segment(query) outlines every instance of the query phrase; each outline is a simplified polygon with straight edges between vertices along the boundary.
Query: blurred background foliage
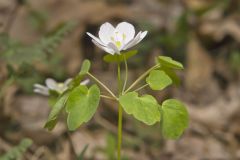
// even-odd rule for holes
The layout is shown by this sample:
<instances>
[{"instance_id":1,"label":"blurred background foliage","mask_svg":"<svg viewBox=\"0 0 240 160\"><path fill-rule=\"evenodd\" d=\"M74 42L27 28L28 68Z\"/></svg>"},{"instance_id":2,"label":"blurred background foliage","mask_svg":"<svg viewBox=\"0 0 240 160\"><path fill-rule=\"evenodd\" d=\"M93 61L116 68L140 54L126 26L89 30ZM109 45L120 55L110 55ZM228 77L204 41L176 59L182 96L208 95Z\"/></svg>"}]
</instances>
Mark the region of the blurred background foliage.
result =
<instances>
[{"instance_id":1,"label":"blurred background foliage","mask_svg":"<svg viewBox=\"0 0 240 160\"><path fill-rule=\"evenodd\" d=\"M159 126L147 127L127 116L124 116L124 160L153 160L164 159L168 160L203 159L220 159L227 160L240 158L240 129L239 124L240 102L239 98L240 94L240 46L240 0L234 0L99 0L44 0L40 1L28 0L0 0L0 155L0 159L16 159L20 158L28 160L52 159L63 160L69 159L100 160L111 160L115 159L114 151L116 147L115 137L116 133L116 123L117 111L114 103L106 100L102 101L97 114L89 124L84 126L74 133L70 133L66 130L64 118L53 132L48 132L42 128L49 112L47 98L32 94L33 83L43 83L47 77L55 78L59 81L62 81L77 74L84 58L92 60L92 72L112 88L116 88L115 65L103 63L102 58L105 54L93 45L86 32L97 33L100 25L106 21L116 24L122 21L127 21L134 24L138 30L148 30L148 35L136 48L140 53L133 58L129 59L130 81L136 79L141 72L153 64L157 55L166 55L185 63L185 71L179 73L182 82L179 88L169 88L164 92L159 93L153 92L160 102L169 96L179 98L187 104L191 119L191 126L179 141L167 141L161 138ZM25 137L30 137L34 143L19 150L18 143ZM142 93L150 91L146 89Z\"/></svg>"}]
</instances>

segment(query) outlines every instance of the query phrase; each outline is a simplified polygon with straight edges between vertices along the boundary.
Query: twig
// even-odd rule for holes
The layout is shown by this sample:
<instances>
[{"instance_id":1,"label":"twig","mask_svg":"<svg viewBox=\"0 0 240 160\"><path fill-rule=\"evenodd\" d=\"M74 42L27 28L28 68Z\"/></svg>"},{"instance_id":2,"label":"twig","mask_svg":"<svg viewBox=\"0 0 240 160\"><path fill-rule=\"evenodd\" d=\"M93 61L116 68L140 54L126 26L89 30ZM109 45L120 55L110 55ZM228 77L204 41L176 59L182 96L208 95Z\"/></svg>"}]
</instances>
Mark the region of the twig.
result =
<instances>
[{"instance_id":1,"label":"twig","mask_svg":"<svg viewBox=\"0 0 240 160\"><path fill-rule=\"evenodd\" d=\"M67 138L69 142L70 146L71 149L73 153L74 159L77 159L78 155L76 152L75 148L74 147L73 141L72 141L70 133L67 131Z\"/></svg>"},{"instance_id":2,"label":"twig","mask_svg":"<svg viewBox=\"0 0 240 160\"><path fill-rule=\"evenodd\" d=\"M11 146L5 142L1 137L0 139L0 143L1 149L5 150L3 151L7 151L12 148L11 147Z\"/></svg>"},{"instance_id":3,"label":"twig","mask_svg":"<svg viewBox=\"0 0 240 160\"><path fill-rule=\"evenodd\" d=\"M10 30L13 24L13 23L17 16L18 11L21 5L19 4L21 3L16 2L16 3L12 11L6 24L3 30L4 32L8 33Z\"/></svg>"},{"instance_id":4,"label":"twig","mask_svg":"<svg viewBox=\"0 0 240 160\"><path fill-rule=\"evenodd\" d=\"M96 113L94 117L97 123L99 124L113 133L117 134L117 127L105 119L101 117L102 116L98 113Z\"/></svg>"},{"instance_id":5,"label":"twig","mask_svg":"<svg viewBox=\"0 0 240 160\"><path fill-rule=\"evenodd\" d=\"M45 151L45 147L39 147L35 152L30 159L31 160L39 160L39 158L43 155Z\"/></svg>"}]
</instances>

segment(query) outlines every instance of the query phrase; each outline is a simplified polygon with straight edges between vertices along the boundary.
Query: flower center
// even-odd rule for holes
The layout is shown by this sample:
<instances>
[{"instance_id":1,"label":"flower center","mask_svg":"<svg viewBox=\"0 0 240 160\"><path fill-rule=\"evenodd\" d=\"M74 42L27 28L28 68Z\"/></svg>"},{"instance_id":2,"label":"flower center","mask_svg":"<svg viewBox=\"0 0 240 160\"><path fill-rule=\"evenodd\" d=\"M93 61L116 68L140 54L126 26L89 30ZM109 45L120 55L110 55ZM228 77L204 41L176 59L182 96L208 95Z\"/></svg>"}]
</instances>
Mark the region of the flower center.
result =
<instances>
[{"instance_id":1,"label":"flower center","mask_svg":"<svg viewBox=\"0 0 240 160\"><path fill-rule=\"evenodd\" d=\"M115 31L111 37L110 37L112 42L118 47L116 48L121 48L122 44L123 45L125 38L126 40L126 35L123 33L116 31Z\"/></svg>"},{"instance_id":2,"label":"flower center","mask_svg":"<svg viewBox=\"0 0 240 160\"><path fill-rule=\"evenodd\" d=\"M64 83L58 83L57 86L56 91L60 93L61 95L67 88Z\"/></svg>"},{"instance_id":3,"label":"flower center","mask_svg":"<svg viewBox=\"0 0 240 160\"><path fill-rule=\"evenodd\" d=\"M116 41L115 44L119 49L121 46L121 42L120 41Z\"/></svg>"},{"instance_id":4,"label":"flower center","mask_svg":"<svg viewBox=\"0 0 240 160\"><path fill-rule=\"evenodd\" d=\"M60 88L63 88L64 86L64 84L63 83L59 83L56 85Z\"/></svg>"}]
</instances>

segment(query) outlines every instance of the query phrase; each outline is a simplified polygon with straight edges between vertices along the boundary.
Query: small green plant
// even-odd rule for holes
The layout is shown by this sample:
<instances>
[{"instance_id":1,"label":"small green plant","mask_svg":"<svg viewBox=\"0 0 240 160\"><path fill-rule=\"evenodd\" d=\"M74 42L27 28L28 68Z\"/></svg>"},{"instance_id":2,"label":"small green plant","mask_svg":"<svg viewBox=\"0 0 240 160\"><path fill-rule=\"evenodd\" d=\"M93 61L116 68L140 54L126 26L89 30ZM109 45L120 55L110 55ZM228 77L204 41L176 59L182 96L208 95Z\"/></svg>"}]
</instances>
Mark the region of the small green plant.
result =
<instances>
[{"instance_id":1,"label":"small green plant","mask_svg":"<svg viewBox=\"0 0 240 160\"><path fill-rule=\"evenodd\" d=\"M234 52L230 55L229 61L230 65L230 66L233 72L237 72L240 71L239 67L240 69L240 53L236 51Z\"/></svg>"},{"instance_id":2,"label":"small green plant","mask_svg":"<svg viewBox=\"0 0 240 160\"><path fill-rule=\"evenodd\" d=\"M23 155L32 144L32 140L28 139L23 139L20 143L20 144L14 147L9 151L5 154L1 156L0 155L0 160L17 160L21 159Z\"/></svg>"},{"instance_id":3,"label":"small green plant","mask_svg":"<svg viewBox=\"0 0 240 160\"><path fill-rule=\"evenodd\" d=\"M106 156L108 160L111 160L116 159L115 152L116 146L116 142L115 138L112 134L108 134L110 135L107 135L107 139L106 140L107 144L105 150Z\"/></svg>"},{"instance_id":4,"label":"small green plant","mask_svg":"<svg viewBox=\"0 0 240 160\"><path fill-rule=\"evenodd\" d=\"M30 45L26 45L19 41L17 41L12 38L6 33L0 33L0 63L4 63L7 68L8 72L8 76L6 80L0 88L0 99L2 94L3 94L7 87L14 83L16 83L22 87L26 91L32 90L32 86L28 84L32 84L38 80L41 79L41 75L37 73L35 65L36 62L46 63L45 64L51 67L48 68L56 68L55 63L60 60L60 57L56 56L56 48L70 31L77 25L73 22L67 22L69 23L64 23L57 27L53 30L47 35L43 37L37 42ZM56 72L56 70L52 71L50 70L48 71L59 75L63 74L62 70Z\"/></svg>"},{"instance_id":5,"label":"small green plant","mask_svg":"<svg viewBox=\"0 0 240 160\"><path fill-rule=\"evenodd\" d=\"M85 146L77 158L77 160L84 160L84 156L87 150L88 146L89 145L85 145Z\"/></svg>"},{"instance_id":6,"label":"small green plant","mask_svg":"<svg viewBox=\"0 0 240 160\"><path fill-rule=\"evenodd\" d=\"M44 127L52 131L56 124L60 113L65 110L67 113L67 124L69 130L73 131L80 127L84 123L88 122L92 118L98 107L100 99L104 98L118 102L118 127L117 154L118 160L122 159L121 158L122 132L122 119L123 111L147 125L153 125L160 122L162 134L165 138L176 139L180 137L188 125L188 113L183 103L175 99L168 99L161 103L160 103L150 94L140 95L138 91L146 87L148 87L153 90L161 91L172 84L179 84L179 79L174 70L183 70L183 65L169 57L162 56L156 57L156 64L145 72L130 85L128 87L128 67L127 60L138 52L136 50L126 51L128 49L136 45L147 35L147 31L142 32L140 31L135 37L135 30L134 26L126 22L123 22L118 24L116 28L109 23L104 23L100 28L99 35L100 39L89 33L86 33L92 38L92 42L97 46L105 51L109 54L104 57L104 61L111 63L115 63L117 67L118 94L113 93L110 89L97 78L91 74L90 69L91 64L89 60L84 60L79 74L71 80L67 86L62 92L58 92L56 87L48 86L48 88L44 90L51 96L53 94L58 97L51 111L48 119ZM92 85L89 87L81 83L85 77L90 78L97 83ZM122 62L125 69L125 75L122 79L121 67ZM104 95L99 86L106 91L110 95ZM138 86L143 82L145 83L141 86Z\"/></svg>"}]
</instances>

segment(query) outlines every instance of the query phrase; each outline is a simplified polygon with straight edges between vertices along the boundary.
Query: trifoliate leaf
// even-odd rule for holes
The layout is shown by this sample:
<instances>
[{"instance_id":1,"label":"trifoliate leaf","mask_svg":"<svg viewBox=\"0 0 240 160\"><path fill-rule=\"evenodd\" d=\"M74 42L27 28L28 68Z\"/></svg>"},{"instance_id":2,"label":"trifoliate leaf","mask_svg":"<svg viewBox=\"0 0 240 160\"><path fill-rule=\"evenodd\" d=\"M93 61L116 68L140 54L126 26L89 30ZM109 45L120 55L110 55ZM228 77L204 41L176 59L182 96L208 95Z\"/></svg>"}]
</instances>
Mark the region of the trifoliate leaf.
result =
<instances>
[{"instance_id":1,"label":"trifoliate leaf","mask_svg":"<svg viewBox=\"0 0 240 160\"><path fill-rule=\"evenodd\" d=\"M148 125L152 125L159 121L160 121L160 113L159 109L160 105L158 103L155 99L155 98L150 95L145 95L141 97L139 97L137 92L130 92L126 94L121 96L119 99L119 101L126 113L131 114L137 119L140 121L141 121Z\"/></svg>"},{"instance_id":2,"label":"trifoliate leaf","mask_svg":"<svg viewBox=\"0 0 240 160\"><path fill-rule=\"evenodd\" d=\"M174 60L170 57L164 56L159 56L158 59L158 64L159 62L161 66L174 69L182 69L184 68L182 64L179 62Z\"/></svg>"},{"instance_id":3,"label":"trifoliate leaf","mask_svg":"<svg viewBox=\"0 0 240 160\"><path fill-rule=\"evenodd\" d=\"M67 91L66 93L65 93L60 97L52 108L51 112L50 113L47 121L44 127L45 128L49 129L47 130L52 130L55 126L57 122L57 119L61 111L64 107L68 98L69 94Z\"/></svg>"},{"instance_id":4,"label":"trifoliate leaf","mask_svg":"<svg viewBox=\"0 0 240 160\"><path fill-rule=\"evenodd\" d=\"M94 114L95 113L99 103L100 97L100 91L96 84L94 85L88 89L86 86L81 85L77 87L70 93L66 106L66 110L68 113L67 123L69 130L74 130L78 128L82 123L87 122L91 119Z\"/></svg>"},{"instance_id":5,"label":"trifoliate leaf","mask_svg":"<svg viewBox=\"0 0 240 160\"><path fill-rule=\"evenodd\" d=\"M171 99L164 101L162 105L162 118L161 123L162 133L165 138L174 139L176 139L180 137L184 131L188 126L189 119L187 110L186 109L184 105L179 101L174 99Z\"/></svg>"},{"instance_id":6,"label":"trifoliate leaf","mask_svg":"<svg viewBox=\"0 0 240 160\"><path fill-rule=\"evenodd\" d=\"M161 90L165 88L171 84L172 84L172 81L170 77L163 71L158 70L155 70L151 71L149 75L146 79L147 84L149 84L150 88L154 90Z\"/></svg>"},{"instance_id":7,"label":"trifoliate leaf","mask_svg":"<svg viewBox=\"0 0 240 160\"><path fill-rule=\"evenodd\" d=\"M104 56L104 61L109 63L110 62L120 62L124 61L124 55L126 60L133 56L137 54L137 50L132 50L127 52L122 52L119 54L113 54L115 55L108 54Z\"/></svg>"}]
</instances>

